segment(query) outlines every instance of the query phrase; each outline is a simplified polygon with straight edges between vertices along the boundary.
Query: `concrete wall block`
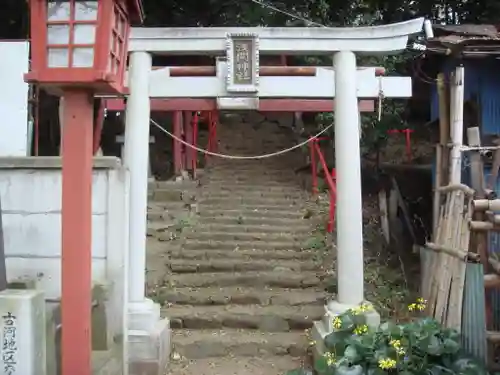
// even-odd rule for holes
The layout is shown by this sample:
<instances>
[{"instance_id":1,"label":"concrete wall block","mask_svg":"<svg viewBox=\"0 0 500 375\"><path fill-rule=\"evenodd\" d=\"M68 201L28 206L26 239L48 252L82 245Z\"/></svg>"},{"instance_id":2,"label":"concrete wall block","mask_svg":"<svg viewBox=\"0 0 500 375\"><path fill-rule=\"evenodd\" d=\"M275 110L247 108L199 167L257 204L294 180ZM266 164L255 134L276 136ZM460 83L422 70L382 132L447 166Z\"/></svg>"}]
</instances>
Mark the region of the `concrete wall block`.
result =
<instances>
[{"instance_id":1,"label":"concrete wall block","mask_svg":"<svg viewBox=\"0 0 500 375\"><path fill-rule=\"evenodd\" d=\"M29 214L38 213L45 214L49 213L60 212L61 208L62 174L60 169L0 169L0 195L2 202L2 211L6 213L22 213ZM92 212L95 214L104 214L106 206L106 192L107 178L108 170L94 170L93 176L92 197Z\"/></svg>"}]
</instances>

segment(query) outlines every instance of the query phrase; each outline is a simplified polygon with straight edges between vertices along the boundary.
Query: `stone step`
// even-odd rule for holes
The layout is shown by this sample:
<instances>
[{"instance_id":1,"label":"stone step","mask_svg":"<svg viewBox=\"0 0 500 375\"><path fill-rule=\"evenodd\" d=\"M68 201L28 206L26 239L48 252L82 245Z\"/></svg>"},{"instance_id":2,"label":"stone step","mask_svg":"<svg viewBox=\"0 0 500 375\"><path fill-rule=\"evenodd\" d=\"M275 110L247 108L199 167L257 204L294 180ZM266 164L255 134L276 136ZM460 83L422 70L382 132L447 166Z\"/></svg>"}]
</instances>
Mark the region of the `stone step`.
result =
<instances>
[{"instance_id":1,"label":"stone step","mask_svg":"<svg viewBox=\"0 0 500 375\"><path fill-rule=\"evenodd\" d=\"M206 176L201 180L206 181L212 181L216 179L227 179L228 182L233 181L249 181L262 182L271 181L282 182L295 181L296 175L294 171L290 169L284 173L280 173L272 171L265 172L263 167L262 170L248 171L238 172L237 170L231 169L216 171L208 171Z\"/></svg>"},{"instance_id":2,"label":"stone step","mask_svg":"<svg viewBox=\"0 0 500 375\"><path fill-rule=\"evenodd\" d=\"M291 173L288 177L272 176L263 176L258 174L252 175L245 174L247 175L235 176L229 171L224 173L210 174L204 179L202 181L201 185L206 185L210 183L219 184L231 183L233 184L237 183L246 184L254 184L265 186L283 186L281 185L300 186L297 180L297 175Z\"/></svg>"},{"instance_id":3,"label":"stone step","mask_svg":"<svg viewBox=\"0 0 500 375\"><path fill-rule=\"evenodd\" d=\"M268 200L278 200L282 199L291 200L300 200L308 198L308 194L303 191L288 192L286 191L269 191L257 189L253 190L243 190L235 189L231 191L227 190L221 190L218 188L213 188L210 186L200 188L199 200L206 198L228 199L233 198L253 198L251 199L262 198Z\"/></svg>"},{"instance_id":4,"label":"stone step","mask_svg":"<svg viewBox=\"0 0 500 375\"><path fill-rule=\"evenodd\" d=\"M298 289L286 289L278 288L274 289L264 288L242 287L229 287L221 288L217 287L201 288L172 288L165 287L158 290L161 299L170 303L181 305L227 305L231 304L244 305L279 305L297 306L304 305L324 305L327 297L327 292L318 291L316 288Z\"/></svg>"},{"instance_id":5,"label":"stone step","mask_svg":"<svg viewBox=\"0 0 500 375\"><path fill-rule=\"evenodd\" d=\"M148 212L151 211L159 211L159 210L167 212L172 211L189 210L190 206L189 202L178 201L172 202L165 202L153 201L149 200L148 203Z\"/></svg>"},{"instance_id":6,"label":"stone step","mask_svg":"<svg viewBox=\"0 0 500 375\"><path fill-rule=\"evenodd\" d=\"M289 218L283 218L278 214L274 217L268 217L264 216L260 217L237 215L232 214L227 216L223 215L214 215L210 217L203 218L204 221L219 225L235 225L256 226L260 227L265 226L273 226L278 228L282 226L289 227L306 227L311 230L311 222L307 219L301 217Z\"/></svg>"},{"instance_id":7,"label":"stone step","mask_svg":"<svg viewBox=\"0 0 500 375\"><path fill-rule=\"evenodd\" d=\"M173 351L188 359L196 359L214 357L232 357L239 356L244 357L289 356L300 356L305 355L308 347L308 340L304 332L283 332L275 333L246 330L229 329L221 330L192 330L185 329L181 330L173 330L172 335ZM222 375L222 372L217 372L217 375ZM256 373L252 375L262 375Z\"/></svg>"},{"instance_id":8,"label":"stone step","mask_svg":"<svg viewBox=\"0 0 500 375\"><path fill-rule=\"evenodd\" d=\"M254 250L231 249L226 250L206 249L175 249L168 252L170 259L193 259L200 260L224 258L227 259L236 259L239 261L259 259L268 260L295 260L312 259L314 255L313 251L307 250L298 251L294 250Z\"/></svg>"},{"instance_id":9,"label":"stone step","mask_svg":"<svg viewBox=\"0 0 500 375\"><path fill-rule=\"evenodd\" d=\"M183 190L195 188L197 185L196 181L192 180L188 181L184 180L182 181L158 181L150 182L149 185L150 188L155 189L159 188L160 189L178 189Z\"/></svg>"},{"instance_id":10,"label":"stone step","mask_svg":"<svg viewBox=\"0 0 500 375\"><path fill-rule=\"evenodd\" d=\"M286 219L295 220L300 219L301 221L306 211L303 209L281 210L279 206L274 209L270 209L270 207L252 207L246 206L223 208L215 206L203 205L203 209L199 213L200 217L235 219L242 218L246 218L254 220L263 220Z\"/></svg>"},{"instance_id":11,"label":"stone step","mask_svg":"<svg viewBox=\"0 0 500 375\"><path fill-rule=\"evenodd\" d=\"M273 211L278 212L282 212L285 214L290 213L297 213L304 212L303 204L282 204L278 205L270 203L266 204L257 204L259 203L250 204L247 202L242 203L242 201L216 199L214 200L205 200L197 205L199 212L206 210L222 210L226 211L230 210L251 211L262 214L261 216L267 217L269 213Z\"/></svg>"},{"instance_id":12,"label":"stone step","mask_svg":"<svg viewBox=\"0 0 500 375\"><path fill-rule=\"evenodd\" d=\"M303 202L302 199L273 198L257 197L229 197L223 198L211 197L207 197L200 200L198 204L202 205L227 207L228 204L234 208L242 206L249 206L254 209L275 210L286 210L299 209Z\"/></svg>"},{"instance_id":13,"label":"stone step","mask_svg":"<svg viewBox=\"0 0 500 375\"><path fill-rule=\"evenodd\" d=\"M236 166L228 167L224 166L220 167L218 166L214 166L207 168L207 176L212 175L225 175L230 173L234 176L238 176L242 177L252 175L264 176L277 177L275 176L281 177L294 176L293 165L280 165L275 167L266 165L256 165L254 166L244 167Z\"/></svg>"},{"instance_id":14,"label":"stone step","mask_svg":"<svg viewBox=\"0 0 500 375\"><path fill-rule=\"evenodd\" d=\"M250 193L255 192L264 193L271 192L269 193L288 194L292 195L295 194L302 195L305 193L307 197L309 193L303 190L300 186L296 185L285 185L281 184L277 185L243 184L233 183L229 181L227 183L215 184L216 183L204 184L202 183L200 186L200 190L207 189L212 192L218 192L222 194L226 194L238 192L239 193L247 192Z\"/></svg>"},{"instance_id":15,"label":"stone step","mask_svg":"<svg viewBox=\"0 0 500 375\"><path fill-rule=\"evenodd\" d=\"M243 134L239 136L254 140L246 141L241 138L231 139L232 143L228 145L224 142L220 143L219 151L232 155L259 156L265 154L277 152L295 146L288 140L282 139L265 141L264 139L255 140L258 136L255 135L251 134ZM260 160L273 159L270 157L261 159ZM259 160L259 159L252 158L246 160Z\"/></svg>"},{"instance_id":16,"label":"stone step","mask_svg":"<svg viewBox=\"0 0 500 375\"><path fill-rule=\"evenodd\" d=\"M231 159L226 161L222 159L213 158L209 163L206 170L213 168L223 169L225 168L240 169L249 169L259 167L264 167L268 168L279 169L289 165L294 165L288 158L280 158L272 159L274 158L264 159L253 159L241 160Z\"/></svg>"},{"instance_id":17,"label":"stone step","mask_svg":"<svg viewBox=\"0 0 500 375\"><path fill-rule=\"evenodd\" d=\"M287 233L291 234L296 233L310 233L313 228L309 225L300 222L288 225L280 225L280 223L259 225L246 223L244 218L242 218L236 223L230 224L211 222L207 224L201 224L196 226L196 233L202 233L206 232L215 233L221 232L228 233L233 233L237 234L242 233L253 233L257 234L262 233L270 234Z\"/></svg>"},{"instance_id":18,"label":"stone step","mask_svg":"<svg viewBox=\"0 0 500 375\"><path fill-rule=\"evenodd\" d=\"M297 188L301 188L300 182L295 179L292 181L277 181L273 179L264 179L264 180L255 178L251 179L251 178L243 180L241 179L233 179L230 177L222 176L220 177L216 175L212 176L208 176L203 178L200 182L200 186L227 186L228 188L237 187L256 187L257 189L278 188L282 188L284 187L289 188L293 187Z\"/></svg>"},{"instance_id":19,"label":"stone step","mask_svg":"<svg viewBox=\"0 0 500 375\"><path fill-rule=\"evenodd\" d=\"M193 217L197 213L195 209L191 210L190 208L185 208L177 210L152 210L148 211L148 222L160 221L164 220L168 222L174 222L181 217Z\"/></svg>"},{"instance_id":20,"label":"stone step","mask_svg":"<svg viewBox=\"0 0 500 375\"><path fill-rule=\"evenodd\" d=\"M266 332L286 332L294 330L304 330L310 328L314 320L321 320L325 312L323 305L310 305L284 306L238 305L200 306L180 305L173 305L166 308L162 308L161 313L162 317L169 317L171 328L196 329L206 329L239 328L260 330Z\"/></svg>"},{"instance_id":21,"label":"stone step","mask_svg":"<svg viewBox=\"0 0 500 375\"><path fill-rule=\"evenodd\" d=\"M295 289L300 289L320 286L321 282L320 277L321 273L313 271L303 271L299 274L288 271L248 271L246 272L221 273L183 274L168 275L168 282L170 286L178 288L181 287L222 287L241 286L264 287L275 287Z\"/></svg>"},{"instance_id":22,"label":"stone step","mask_svg":"<svg viewBox=\"0 0 500 375\"><path fill-rule=\"evenodd\" d=\"M195 188L190 190L174 189L157 189L159 188L153 190L151 196L151 200L155 202L185 202L187 203L193 200L193 197L197 191Z\"/></svg>"},{"instance_id":23,"label":"stone step","mask_svg":"<svg viewBox=\"0 0 500 375\"><path fill-rule=\"evenodd\" d=\"M303 359L300 357L294 357L286 355L280 356L273 355L262 357L248 357L236 356L216 358L184 359L177 361L172 361L169 366L169 369L166 375L283 375L292 370L303 367Z\"/></svg>"},{"instance_id":24,"label":"stone step","mask_svg":"<svg viewBox=\"0 0 500 375\"><path fill-rule=\"evenodd\" d=\"M255 242L282 241L291 243L298 242L302 243L307 240L308 236L307 233L293 233L255 232L251 233L247 232L238 232L230 233L222 231L214 232L216 231L206 232L191 231L185 234L185 239L195 239L205 241L211 240L216 241L246 241Z\"/></svg>"},{"instance_id":25,"label":"stone step","mask_svg":"<svg viewBox=\"0 0 500 375\"><path fill-rule=\"evenodd\" d=\"M220 240L196 238L191 239L187 238L182 245L182 248L186 250L192 250L190 249L198 250L200 249L205 250L209 249L218 250L227 250L231 251L248 250L289 250L302 251L303 243L286 240L270 241L272 240L264 241L256 241L226 240L222 241Z\"/></svg>"},{"instance_id":26,"label":"stone step","mask_svg":"<svg viewBox=\"0 0 500 375\"><path fill-rule=\"evenodd\" d=\"M313 261L306 261L298 262L295 260L284 261L286 260L254 259L245 261L240 258L238 259L218 259L198 260L176 259L172 259L166 262L166 266L168 266L172 272L177 273L229 272L255 271L264 270L285 270L299 272L305 270L316 270L320 268L318 263Z\"/></svg>"}]
</instances>

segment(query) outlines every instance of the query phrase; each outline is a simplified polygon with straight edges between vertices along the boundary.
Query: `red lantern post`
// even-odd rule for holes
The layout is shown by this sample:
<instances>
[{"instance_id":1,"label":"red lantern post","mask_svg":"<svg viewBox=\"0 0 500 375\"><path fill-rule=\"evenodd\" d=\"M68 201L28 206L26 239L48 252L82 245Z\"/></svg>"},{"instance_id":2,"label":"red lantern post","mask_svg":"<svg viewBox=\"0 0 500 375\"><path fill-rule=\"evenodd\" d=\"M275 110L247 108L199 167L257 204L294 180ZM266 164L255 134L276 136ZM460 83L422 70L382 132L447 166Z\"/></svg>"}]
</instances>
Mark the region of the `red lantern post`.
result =
<instances>
[{"instance_id":1,"label":"red lantern post","mask_svg":"<svg viewBox=\"0 0 500 375\"><path fill-rule=\"evenodd\" d=\"M91 224L93 133L93 94L114 94L123 92L127 53L127 44L131 22L143 21L141 0L96 0L90 1L68 0L63 1L45 0L29 0L31 24L31 71L25 76L26 82L32 82L56 92L63 97L62 136L62 347L62 375L91 375Z\"/></svg>"}]
</instances>

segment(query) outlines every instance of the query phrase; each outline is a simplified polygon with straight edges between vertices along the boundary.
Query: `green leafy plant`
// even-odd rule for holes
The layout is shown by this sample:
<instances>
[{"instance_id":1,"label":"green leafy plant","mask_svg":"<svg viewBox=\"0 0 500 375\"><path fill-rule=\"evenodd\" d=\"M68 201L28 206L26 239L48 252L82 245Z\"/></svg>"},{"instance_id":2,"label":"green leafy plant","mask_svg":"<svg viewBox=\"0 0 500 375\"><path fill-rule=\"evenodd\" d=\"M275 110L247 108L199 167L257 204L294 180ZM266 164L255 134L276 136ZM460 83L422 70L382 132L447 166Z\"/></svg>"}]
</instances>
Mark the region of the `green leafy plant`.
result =
<instances>
[{"instance_id":1,"label":"green leafy plant","mask_svg":"<svg viewBox=\"0 0 500 375\"><path fill-rule=\"evenodd\" d=\"M376 328L367 327L366 314L372 307L368 305L361 305L334 318L332 322L333 330L325 339L325 346L328 350L323 357L318 360L315 367L320 375L380 375L385 374L418 375L481 375L486 373L482 366L477 362L463 353L460 344L460 336L457 331L444 328L433 319L422 317L407 323L397 324L387 321ZM424 310L426 302L420 299L415 303L410 305L409 310L414 311Z\"/></svg>"}]
</instances>

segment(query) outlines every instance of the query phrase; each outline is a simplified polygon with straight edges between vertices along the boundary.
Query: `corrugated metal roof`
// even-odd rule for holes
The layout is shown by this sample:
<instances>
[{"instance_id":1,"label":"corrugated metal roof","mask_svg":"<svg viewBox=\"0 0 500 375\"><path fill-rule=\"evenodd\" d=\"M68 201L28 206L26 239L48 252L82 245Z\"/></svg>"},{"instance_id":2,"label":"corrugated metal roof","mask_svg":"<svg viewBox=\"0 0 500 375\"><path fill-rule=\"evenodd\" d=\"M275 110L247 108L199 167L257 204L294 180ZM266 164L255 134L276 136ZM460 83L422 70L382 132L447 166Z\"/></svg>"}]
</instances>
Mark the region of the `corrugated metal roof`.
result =
<instances>
[{"instance_id":1,"label":"corrugated metal roof","mask_svg":"<svg viewBox=\"0 0 500 375\"><path fill-rule=\"evenodd\" d=\"M500 53L500 34L498 28L494 25L433 25L433 28L435 37L427 40L426 45L429 53L433 53L449 55L480 56L488 56L494 54Z\"/></svg>"}]
</instances>

